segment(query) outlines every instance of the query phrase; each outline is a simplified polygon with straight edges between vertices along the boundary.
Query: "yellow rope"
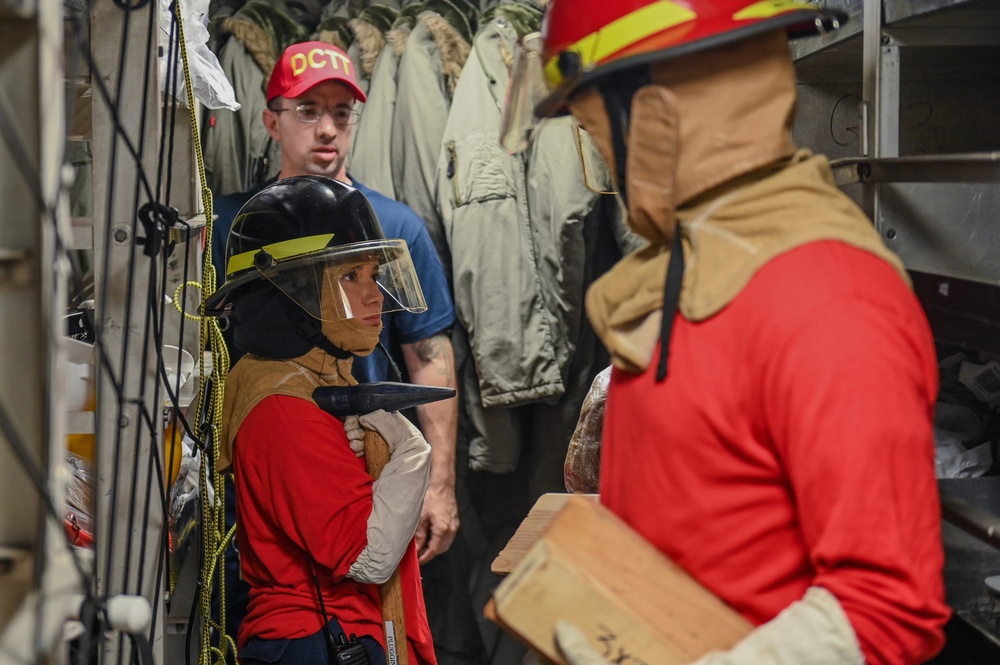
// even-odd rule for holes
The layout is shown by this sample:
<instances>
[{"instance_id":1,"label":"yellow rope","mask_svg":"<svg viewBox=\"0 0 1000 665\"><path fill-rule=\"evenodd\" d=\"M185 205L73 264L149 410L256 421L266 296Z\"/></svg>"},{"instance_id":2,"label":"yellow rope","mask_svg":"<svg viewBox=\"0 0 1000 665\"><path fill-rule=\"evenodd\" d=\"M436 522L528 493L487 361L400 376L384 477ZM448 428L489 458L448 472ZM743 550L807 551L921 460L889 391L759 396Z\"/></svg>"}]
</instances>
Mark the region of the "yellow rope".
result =
<instances>
[{"instance_id":1,"label":"yellow rope","mask_svg":"<svg viewBox=\"0 0 1000 665\"><path fill-rule=\"evenodd\" d=\"M198 281L188 281L178 285L173 294L173 303L177 311L186 319L200 322L203 318L199 315L189 313L183 308L182 297L182 291L189 287L201 290L202 284Z\"/></svg>"},{"instance_id":2,"label":"yellow rope","mask_svg":"<svg viewBox=\"0 0 1000 665\"><path fill-rule=\"evenodd\" d=\"M194 414L205 414L205 440L212 443L213 460L210 466L203 454L201 465L201 497L202 559L200 568L199 607L203 617L198 665L212 665L213 661L224 663L229 649L235 655L235 644L231 636L225 635L226 600L224 551L234 532L225 533L225 497L223 476L215 471L218 463L218 435L221 428L224 385L230 362L229 355L216 319L204 315L205 299L216 290L217 278L212 258L213 218L212 192L207 185L204 162L183 26L182 1L175 4L178 28L178 41L183 67L188 106L191 112L191 126L205 216L206 249L203 258L203 274L199 315L184 313L177 291L173 301L184 316L200 322L200 349L211 348L212 360L210 391L206 389L204 353L200 353L200 380ZM217 589L219 600L219 624L211 620L211 602L213 586ZM223 637L219 642L221 649L211 646L212 632ZM213 494L208 491L208 469L212 469ZM217 585L212 584L217 574ZM208 496L215 496L210 503Z\"/></svg>"}]
</instances>

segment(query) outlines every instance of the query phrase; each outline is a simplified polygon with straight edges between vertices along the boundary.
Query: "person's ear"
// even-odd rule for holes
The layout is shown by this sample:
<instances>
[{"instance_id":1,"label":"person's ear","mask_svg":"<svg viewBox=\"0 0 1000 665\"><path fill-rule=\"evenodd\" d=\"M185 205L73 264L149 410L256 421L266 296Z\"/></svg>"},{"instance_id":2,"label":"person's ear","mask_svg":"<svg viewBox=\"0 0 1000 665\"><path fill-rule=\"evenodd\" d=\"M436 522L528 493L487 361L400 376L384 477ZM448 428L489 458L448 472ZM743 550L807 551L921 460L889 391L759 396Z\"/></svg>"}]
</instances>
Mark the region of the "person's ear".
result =
<instances>
[{"instance_id":1,"label":"person's ear","mask_svg":"<svg viewBox=\"0 0 1000 665\"><path fill-rule=\"evenodd\" d=\"M262 112L262 121L270 136L276 141L280 141L280 131L278 126L280 114L273 111L266 106Z\"/></svg>"}]
</instances>

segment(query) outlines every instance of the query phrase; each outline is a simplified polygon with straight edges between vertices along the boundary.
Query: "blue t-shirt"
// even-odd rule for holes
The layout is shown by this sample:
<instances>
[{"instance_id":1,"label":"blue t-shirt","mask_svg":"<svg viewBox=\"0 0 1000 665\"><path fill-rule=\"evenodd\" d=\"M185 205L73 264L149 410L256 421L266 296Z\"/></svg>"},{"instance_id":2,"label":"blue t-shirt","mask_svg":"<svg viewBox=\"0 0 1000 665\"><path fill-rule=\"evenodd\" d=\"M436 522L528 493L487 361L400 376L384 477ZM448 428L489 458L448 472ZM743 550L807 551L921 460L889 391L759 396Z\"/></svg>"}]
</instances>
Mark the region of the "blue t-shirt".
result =
<instances>
[{"instance_id":1,"label":"blue t-shirt","mask_svg":"<svg viewBox=\"0 0 1000 665\"><path fill-rule=\"evenodd\" d=\"M380 337L383 346L392 353L401 371L405 371L401 358L397 355L399 345L417 342L449 329L455 321L454 306L443 267L423 221L414 211L404 204L389 198L354 181L353 185L367 198L376 214L387 238L400 238L406 241L428 308L425 312L417 314L403 311L383 314L383 330ZM218 283L223 283L225 276L224 258L226 241L233 222L240 209L255 194L272 180L248 191L221 196L212 203L217 218L213 224L213 261L216 267ZM368 357L355 357L353 374L359 382L395 380L390 374L388 361L382 352L377 349Z\"/></svg>"}]
</instances>

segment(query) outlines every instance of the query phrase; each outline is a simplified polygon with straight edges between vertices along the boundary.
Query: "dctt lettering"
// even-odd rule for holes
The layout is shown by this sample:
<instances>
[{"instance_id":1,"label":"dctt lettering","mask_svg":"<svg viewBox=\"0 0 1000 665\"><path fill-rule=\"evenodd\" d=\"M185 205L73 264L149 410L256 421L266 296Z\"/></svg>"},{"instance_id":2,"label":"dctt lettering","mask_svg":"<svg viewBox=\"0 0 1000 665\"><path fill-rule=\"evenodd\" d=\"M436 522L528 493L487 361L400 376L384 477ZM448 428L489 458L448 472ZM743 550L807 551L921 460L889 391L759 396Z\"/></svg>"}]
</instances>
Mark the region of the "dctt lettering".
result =
<instances>
[{"instance_id":1,"label":"dctt lettering","mask_svg":"<svg viewBox=\"0 0 1000 665\"><path fill-rule=\"evenodd\" d=\"M336 70L343 69L346 76L350 76L350 60L345 56L335 51L315 48L304 54L300 53L292 55L290 62L293 76L298 76L308 68L321 69L329 65Z\"/></svg>"}]
</instances>

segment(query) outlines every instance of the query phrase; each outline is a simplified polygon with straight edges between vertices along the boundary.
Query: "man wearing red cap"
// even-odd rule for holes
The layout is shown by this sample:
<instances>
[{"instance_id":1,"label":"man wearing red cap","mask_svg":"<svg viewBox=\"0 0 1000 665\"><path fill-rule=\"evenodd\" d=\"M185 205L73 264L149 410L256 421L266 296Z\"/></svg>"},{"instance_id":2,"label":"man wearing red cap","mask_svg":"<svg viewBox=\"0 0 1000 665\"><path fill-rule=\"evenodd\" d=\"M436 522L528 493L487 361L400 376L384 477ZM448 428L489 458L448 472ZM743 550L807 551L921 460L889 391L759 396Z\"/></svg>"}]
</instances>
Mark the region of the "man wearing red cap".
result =
<instances>
[{"instance_id":1,"label":"man wearing red cap","mask_svg":"<svg viewBox=\"0 0 1000 665\"><path fill-rule=\"evenodd\" d=\"M266 107L261 117L266 130L280 145L280 170L276 179L305 175L322 175L350 184L363 193L374 209L387 236L406 240L429 308L419 316L405 312L385 314L380 342L384 352L355 359L353 374L361 382L390 379L390 368L399 373L388 351L399 349L410 381L421 384L455 387L454 356L449 335L455 312L443 268L422 220L408 207L367 188L350 178L346 164L353 126L359 117L354 103L365 101L365 95L358 84L355 64L339 47L312 40L287 47L273 70L266 89ZM416 408L423 434L432 447L432 472L416 535L420 563L425 564L450 548L459 524L455 492L455 444L457 432L457 402L453 398ZM218 217L213 228L214 260L217 275L224 275L225 243L237 212L266 182L250 190L218 198L214 207ZM228 598L229 613L238 621L245 608L245 592L236 591L237 598ZM232 574L229 589L241 584ZM237 358L242 352L229 346Z\"/></svg>"},{"instance_id":2,"label":"man wearing red cap","mask_svg":"<svg viewBox=\"0 0 1000 665\"><path fill-rule=\"evenodd\" d=\"M365 101L365 96L357 83L355 65L343 51L332 45L321 42L305 42L288 47L276 65L269 80L266 93L267 106L263 113L263 122L269 133L280 145L281 165L280 178L301 175L321 175L347 182L346 157L350 145L351 127L356 120L355 101Z\"/></svg>"}]
</instances>

